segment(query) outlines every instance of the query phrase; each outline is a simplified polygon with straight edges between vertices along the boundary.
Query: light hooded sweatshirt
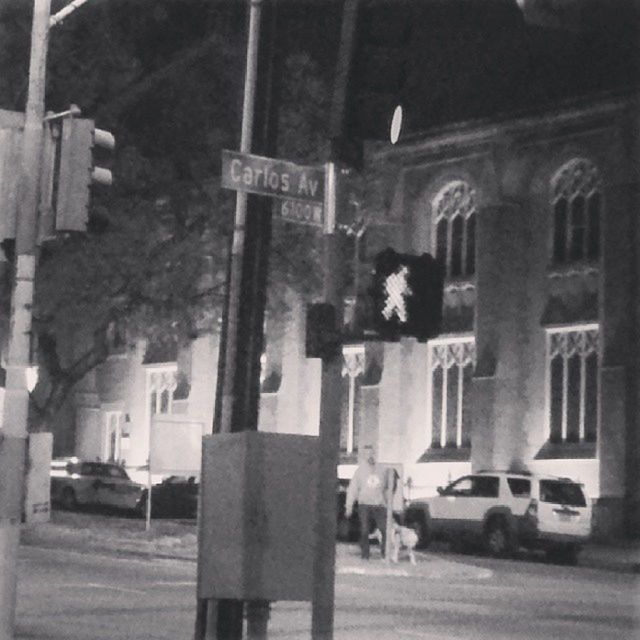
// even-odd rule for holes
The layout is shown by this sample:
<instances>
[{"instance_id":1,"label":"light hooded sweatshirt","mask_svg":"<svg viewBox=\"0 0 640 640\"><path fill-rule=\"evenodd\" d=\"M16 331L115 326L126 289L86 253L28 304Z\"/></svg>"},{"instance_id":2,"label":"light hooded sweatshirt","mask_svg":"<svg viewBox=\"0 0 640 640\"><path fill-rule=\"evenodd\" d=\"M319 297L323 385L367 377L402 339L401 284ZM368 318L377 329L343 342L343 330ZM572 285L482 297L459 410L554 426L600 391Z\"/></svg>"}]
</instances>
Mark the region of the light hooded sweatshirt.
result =
<instances>
[{"instance_id":1,"label":"light hooded sweatshirt","mask_svg":"<svg viewBox=\"0 0 640 640\"><path fill-rule=\"evenodd\" d=\"M346 501L346 509L347 513L351 512L355 501L363 505L384 506L386 503L386 469L366 463L357 468L347 490Z\"/></svg>"}]
</instances>

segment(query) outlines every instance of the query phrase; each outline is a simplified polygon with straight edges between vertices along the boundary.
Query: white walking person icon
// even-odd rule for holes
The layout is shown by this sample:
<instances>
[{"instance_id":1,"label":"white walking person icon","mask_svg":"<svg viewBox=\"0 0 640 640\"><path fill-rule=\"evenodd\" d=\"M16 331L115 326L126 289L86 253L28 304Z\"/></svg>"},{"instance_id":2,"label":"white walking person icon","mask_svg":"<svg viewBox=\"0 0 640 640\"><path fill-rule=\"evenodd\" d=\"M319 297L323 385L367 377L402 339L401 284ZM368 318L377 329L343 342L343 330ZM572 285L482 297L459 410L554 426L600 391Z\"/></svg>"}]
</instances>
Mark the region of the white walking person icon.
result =
<instances>
[{"instance_id":1,"label":"white walking person icon","mask_svg":"<svg viewBox=\"0 0 640 640\"><path fill-rule=\"evenodd\" d=\"M383 317L388 321L395 315L401 323L407 322L407 315L406 298L413 293L408 283L407 278L409 271L407 265L401 265L397 271L391 274L385 279L384 286L384 291L386 295L386 301L382 313Z\"/></svg>"}]
</instances>

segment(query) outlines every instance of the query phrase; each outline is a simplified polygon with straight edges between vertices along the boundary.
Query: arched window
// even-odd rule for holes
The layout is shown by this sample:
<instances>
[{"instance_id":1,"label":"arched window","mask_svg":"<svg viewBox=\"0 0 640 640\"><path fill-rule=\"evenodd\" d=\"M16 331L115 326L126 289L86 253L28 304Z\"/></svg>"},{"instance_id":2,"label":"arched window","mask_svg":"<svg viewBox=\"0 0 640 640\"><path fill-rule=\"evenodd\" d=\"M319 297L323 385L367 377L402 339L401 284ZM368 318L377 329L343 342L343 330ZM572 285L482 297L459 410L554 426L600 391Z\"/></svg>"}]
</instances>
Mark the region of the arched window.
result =
<instances>
[{"instance_id":1,"label":"arched window","mask_svg":"<svg viewBox=\"0 0 640 640\"><path fill-rule=\"evenodd\" d=\"M475 271L475 223L476 207L475 192L465 181L454 181L447 184L436 196L433 201L433 205L435 232L435 244L436 256L445 266L446 277L463 277L473 275Z\"/></svg>"},{"instance_id":2,"label":"arched window","mask_svg":"<svg viewBox=\"0 0 640 640\"><path fill-rule=\"evenodd\" d=\"M147 378L147 402L150 417L159 414L169 414L173 413L173 395L177 385L177 366L174 362L146 368Z\"/></svg>"},{"instance_id":3,"label":"arched window","mask_svg":"<svg viewBox=\"0 0 640 640\"><path fill-rule=\"evenodd\" d=\"M553 236L553 261L558 265L583 260L596 260L600 252L600 220L602 203L600 175L594 164L582 157L566 163L555 175L552 180Z\"/></svg>"}]
</instances>

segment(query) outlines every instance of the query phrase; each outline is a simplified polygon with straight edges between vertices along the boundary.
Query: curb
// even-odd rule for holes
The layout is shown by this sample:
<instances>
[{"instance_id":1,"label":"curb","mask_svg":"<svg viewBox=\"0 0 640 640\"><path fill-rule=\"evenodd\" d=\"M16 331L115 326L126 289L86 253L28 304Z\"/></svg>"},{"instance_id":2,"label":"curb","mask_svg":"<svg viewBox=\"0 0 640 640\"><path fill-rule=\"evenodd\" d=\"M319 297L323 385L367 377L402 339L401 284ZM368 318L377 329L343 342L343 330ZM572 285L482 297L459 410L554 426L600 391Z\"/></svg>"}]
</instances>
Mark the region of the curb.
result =
<instances>
[{"instance_id":1,"label":"curb","mask_svg":"<svg viewBox=\"0 0 640 640\"><path fill-rule=\"evenodd\" d=\"M444 558L427 558L418 556L418 564L404 567L393 564L387 565L374 559L366 562L349 554L338 554L336 558L336 574L400 577L440 577L446 575L462 575L475 574L474 578L485 579L493 576L493 571L462 562L455 561ZM83 553L95 553L119 557L131 557L152 560L167 560L197 563L197 549L193 552L179 553L168 551L127 548L125 540L119 549L112 544L61 545L59 540L29 539L21 541L21 545L49 549L59 549L63 548ZM578 560L578 567L622 573L640 574L640 561L600 557L596 555L586 554Z\"/></svg>"},{"instance_id":2,"label":"curb","mask_svg":"<svg viewBox=\"0 0 640 640\"><path fill-rule=\"evenodd\" d=\"M578 559L578 567L582 567L586 568L604 570L613 572L624 573L640 574L640 562L626 562L623 560L607 560L595 558L585 559Z\"/></svg>"},{"instance_id":3,"label":"curb","mask_svg":"<svg viewBox=\"0 0 640 640\"><path fill-rule=\"evenodd\" d=\"M385 564L374 559L367 562L354 558L345 557L336 559L335 575L356 575L381 577L424 578L459 577L463 576L472 579L487 579L493 576L493 571L464 563L439 559L418 559L417 565L403 564ZM191 563L197 563L197 554L180 554L158 551L147 551L142 549L120 548L104 545L89 545L77 547L70 545L61 546L58 541L36 540L30 540L23 545L43 549L66 550L88 554L92 553L119 558L134 558L152 561L157 560L164 560Z\"/></svg>"},{"instance_id":4,"label":"curb","mask_svg":"<svg viewBox=\"0 0 640 640\"><path fill-rule=\"evenodd\" d=\"M167 560L191 562L195 563L197 560L197 555L183 555L172 553L153 551L147 551L142 549L120 548L115 548L111 546L97 544L93 545L80 546L66 545L62 546L55 541L38 540L34 541L21 542L21 546L45 549L72 551L79 553L89 554L94 553L106 556L138 558L152 560Z\"/></svg>"}]
</instances>

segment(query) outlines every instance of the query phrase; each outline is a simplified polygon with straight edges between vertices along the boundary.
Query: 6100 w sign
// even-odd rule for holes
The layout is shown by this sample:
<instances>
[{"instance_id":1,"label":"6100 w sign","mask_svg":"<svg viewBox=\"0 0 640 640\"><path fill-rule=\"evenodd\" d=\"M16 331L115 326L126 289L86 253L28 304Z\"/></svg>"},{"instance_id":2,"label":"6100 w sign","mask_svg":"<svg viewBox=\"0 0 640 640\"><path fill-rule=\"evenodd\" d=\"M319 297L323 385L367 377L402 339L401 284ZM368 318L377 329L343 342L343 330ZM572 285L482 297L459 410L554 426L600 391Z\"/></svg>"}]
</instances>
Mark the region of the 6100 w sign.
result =
<instances>
[{"instance_id":1,"label":"6100 w sign","mask_svg":"<svg viewBox=\"0 0 640 640\"><path fill-rule=\"evenodd\" d=\"M307 224L317 226L323 226L323 204L319 203L299 200L286 199L279 202L277 208L282 219L286 221Z\"/></svg>"}]
</instances>

